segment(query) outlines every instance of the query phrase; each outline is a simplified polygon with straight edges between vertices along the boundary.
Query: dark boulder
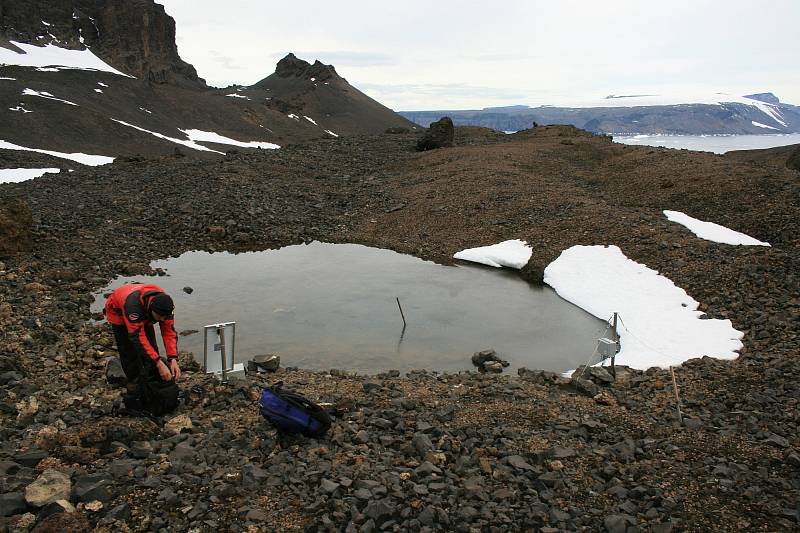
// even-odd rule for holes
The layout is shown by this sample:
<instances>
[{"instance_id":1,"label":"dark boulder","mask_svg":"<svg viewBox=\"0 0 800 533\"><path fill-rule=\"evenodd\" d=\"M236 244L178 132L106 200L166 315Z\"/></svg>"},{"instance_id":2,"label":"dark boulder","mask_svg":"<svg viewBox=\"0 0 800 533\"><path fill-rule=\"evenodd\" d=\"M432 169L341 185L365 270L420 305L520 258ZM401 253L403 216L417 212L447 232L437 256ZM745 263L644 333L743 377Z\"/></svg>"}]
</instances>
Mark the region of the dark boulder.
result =
<instances>
[{"instance_id":1,"label":"dark boulder","mask_svg":"<svg viewBox=\"0 0 800 533\"><path fill-rule=\"evenodd\" d=\"M590 397L594 397L600 393L600 389L598 385L591 381L587 379L583 379L580 377L575 377L573 376L570 382L573 387L579 392L585 395Z\"/></svg>"},{"instance_id":2,"label":"dark boulder","mask_svg":"<svg viewBox=\"0 0 800 533\"><path fill-rule=\"evenodd\" d=\"M280 367L280 356L273 354L261 354L253 357L251 361L249 361L247 367L249 372L276 372Z\"/></svg>"},{"instance_id":3,"label":"dark boulder","mask_svg":"<svg viewBox=\"0 0 800 533\"><path fill-rule=\"evenodd\" d=\"M544 270L546 265L533 261L529 261L520 271L521 277L533 285L539 286L544 284Z\"/></svg>"},{"instance_id":4,"label":"dark boulder","mask_svg":"<svg viewBox=\"0 0 800 533\"><path fill-rule=\"evenodd\" d=\"M25 512L27 508L27 504L25 500L24 493L20 492L16 492L12 493L0 494L0 517L4 517L11 516Z\"/></svg>"},{"instance_id":5,"label":"dark boulder","mask_svg":"<svg viewBox=\"0 0 800 533\"><path fill-rule=\"evenodd\" d=\"M416 147L417 151L425 151L445 147L449 147L453 145L454 133L454 126L452 120L448 117L442 117L441 119L430 124L429 128L418 142Z\"/></svg>"},{"instance_id":6,"label":"dark boulder","mask_svg":"<svg viewBox=\"0 0 800 533\"><path fill-rule=\"evenodd\" d=\"M30 249L31 241L30 231L32 224L32 217L27 202L18 197L11 197L0 200L0 258L7 257Z\"/></svg>"},{"instance_id":7,"label":"dark boulder","mask_svg":"<svg viewBox=\"0 0 800 533\"><path fill-rule=\"evenodd\" d=\"M494 349L490 349L474 353L471 359L472 363L477 367L480 372L489 372L498 373L502 372L503 368L509 366L509 362L498 357Z\"/></svg>"}]
</instances>

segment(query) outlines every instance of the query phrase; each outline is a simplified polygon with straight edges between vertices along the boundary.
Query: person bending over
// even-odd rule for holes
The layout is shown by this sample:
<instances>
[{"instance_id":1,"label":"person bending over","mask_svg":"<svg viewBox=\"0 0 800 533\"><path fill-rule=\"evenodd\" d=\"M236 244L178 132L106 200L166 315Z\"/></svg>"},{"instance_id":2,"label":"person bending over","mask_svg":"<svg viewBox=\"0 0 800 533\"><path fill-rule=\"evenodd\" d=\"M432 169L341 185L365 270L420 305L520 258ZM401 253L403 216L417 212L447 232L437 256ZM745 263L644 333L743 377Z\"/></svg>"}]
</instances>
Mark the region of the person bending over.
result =
<instances>
[{"instance_id":1,"label":"person bending over","mask_svg":"<svg viewBox=\"0 0 800 533\"><path fill-rule=\"evenodd\" d=\"M164 381L180 379L181 373L178 363L177 336L174 327L174 304L172 299L161 287L151 284L127 284L113 291L106 301L104 312L107 321L111 324L122 366L128 382L128 391L135 394L141 371L144 371L143 379L158 375ZM159 324L163 342L167 355L168 364L160 357L154 329L155 322Z\"/></svg>"}]
</instances>

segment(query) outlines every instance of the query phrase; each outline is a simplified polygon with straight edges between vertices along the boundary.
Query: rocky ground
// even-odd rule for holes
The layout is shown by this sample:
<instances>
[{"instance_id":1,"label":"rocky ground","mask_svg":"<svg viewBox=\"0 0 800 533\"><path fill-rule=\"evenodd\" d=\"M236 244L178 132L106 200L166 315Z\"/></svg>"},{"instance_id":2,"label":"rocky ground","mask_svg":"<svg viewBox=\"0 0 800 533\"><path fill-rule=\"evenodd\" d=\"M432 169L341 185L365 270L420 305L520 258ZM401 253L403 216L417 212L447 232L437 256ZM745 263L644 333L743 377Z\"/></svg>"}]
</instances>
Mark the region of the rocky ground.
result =
<instances>
[{"instance_id":1,"label":"rocky ground","mask_svg":"<svg viewBox=\"0 0 800 533\"><path fill-rule=\"evenodd\" d=\"M0 235L17 235L18 245L0 266L0 531L346 530L351 531L788 531L800 528L800 480L798 292L800 175L784 166L701 153L619 145L572 128L548 127L508 136L476 128L457 128L455 147L415 153L415 134L351 137L289 146L276 151L234 153L212 162L180 157L118 160L113 166L81 169L0 188L2 203L30 213L30 229L13 217L0 218ZM617 244L628 256L664 273L700 301L710 317L728 318L746 334L741 358L730 363L699 357L676 369L684 420L679 424L669 371L622 371L612 384L604 372L592 372L577 386L548 373L522 370L517 376L420 372L367 376L291 370L222 385L192 370L183 378L184 403L164 424L110 416L120 390L103 383L103 359L115 351L106 327L88 323L91 294L117 274L147 273L149 261L190 250L255 250L312 240L374 244L445 262L459 249L521 237L534 245L534 256L524 274L535 282L545 265L572 244ZM254 403L262 386L278 379L335 410L334 426L324 439L281 437L261 419ZM699 240L683 227L666 221L660 210L675 209L737 229L774 245L770 248L733 247Z\"/></svg>"}]
</instances>

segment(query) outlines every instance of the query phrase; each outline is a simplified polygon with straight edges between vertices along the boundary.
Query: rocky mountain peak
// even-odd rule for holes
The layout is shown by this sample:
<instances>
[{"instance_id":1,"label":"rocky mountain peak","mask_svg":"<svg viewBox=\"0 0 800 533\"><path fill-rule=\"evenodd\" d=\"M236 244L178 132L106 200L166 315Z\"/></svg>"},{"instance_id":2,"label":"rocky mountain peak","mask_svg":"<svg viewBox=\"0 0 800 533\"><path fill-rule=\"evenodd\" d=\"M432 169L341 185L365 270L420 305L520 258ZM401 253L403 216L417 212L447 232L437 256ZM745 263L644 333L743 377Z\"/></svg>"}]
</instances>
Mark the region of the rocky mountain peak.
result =
<instances>
[{"instance_id":1,"label":"rocky mountain peak","mask_svg":"<svg viewBox=\"0 0 800 533\"><path fill-rule=\"evenodd\" d=\"M318 80L324 80L338 75L332 65L325 65L317 59L312 65L306 61L296 57L293 53L289 53L277 63L275 74L282 78L289 78L293 77L300 78L314 78Z\"/></svg>"}]
</instances>

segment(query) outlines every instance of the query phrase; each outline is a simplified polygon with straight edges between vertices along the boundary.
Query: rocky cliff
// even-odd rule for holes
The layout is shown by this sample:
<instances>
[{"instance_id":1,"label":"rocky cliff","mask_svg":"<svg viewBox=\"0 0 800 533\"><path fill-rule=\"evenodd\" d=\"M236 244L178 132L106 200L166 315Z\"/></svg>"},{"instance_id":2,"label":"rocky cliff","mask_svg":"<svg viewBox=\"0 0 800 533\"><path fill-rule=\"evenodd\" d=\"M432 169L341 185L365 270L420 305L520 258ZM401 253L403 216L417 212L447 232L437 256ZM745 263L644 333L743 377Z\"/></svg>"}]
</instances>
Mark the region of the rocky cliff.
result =
<instances>
[{"instance_id":1,"label":"rocky cliff","mask_svg":"<svg viewBox=\"0 0 800 533\"><path fill-rule=\"evenodd\" d=\"M161 84L165 83L204 87L206 83L198 76L194 67L180 59L175 41L175 21L165 12L164 7L150 0L5 0L0 0L0 43L9 40L41 45L50 44L71 48L88 47L99 57L116 68L138 78Z\"/></svg>"}]
</instances>

